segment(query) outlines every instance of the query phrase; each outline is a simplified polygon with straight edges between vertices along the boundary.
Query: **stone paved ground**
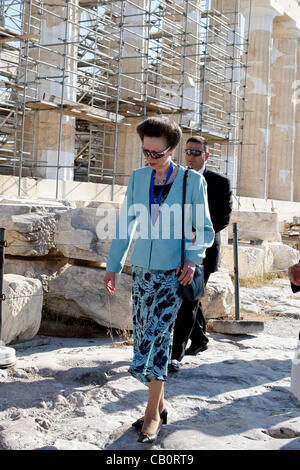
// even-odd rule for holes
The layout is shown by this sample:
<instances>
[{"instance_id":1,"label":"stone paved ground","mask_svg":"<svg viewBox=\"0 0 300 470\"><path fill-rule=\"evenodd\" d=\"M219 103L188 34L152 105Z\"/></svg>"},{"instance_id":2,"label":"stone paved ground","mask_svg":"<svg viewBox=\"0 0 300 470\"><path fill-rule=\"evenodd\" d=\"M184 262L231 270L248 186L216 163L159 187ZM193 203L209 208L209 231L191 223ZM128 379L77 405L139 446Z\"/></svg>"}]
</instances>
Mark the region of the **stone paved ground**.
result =
<instances>
[{"instance_id":1,"label":"stone paved ground","mask_svg":"<svg viewBox=\"0 0 300 470\"><path fill-rule=\"evenodd\" d=\"M145 387L129 375L127 371L132 357L132 346L113 343L108 336L87 339L77 338L36 337L35 342L45 343L25 348L16 346L17 362L14 369L0 370L0 449L88 449L162 449L166 450L223 449L247 449L251 450L300 449L300 404L290 392L291 361L293 357L300 325L300 319L293 317L287 317L282 315L275 318L266 319L264 332L257 336L233 336L209 333L210 342L208 350L195 357L186 356L178 373L170 374L165 387L166 401L169 414L168 424L164 427L156 443L152 446L137 443L138 433L130 424L143 414L148 392Z\"/></svg>"},{"instance_id":2,"label":"stone paved ground","mask_svg":"<svg viewBox=\"0 0 300 470\"><path fill-rule=\"evenodd\" d=\"M132 346L112 347L109 338L85 339L49 338L48 344L25 349L17 349L18 360L15 369L0 372L0 444L3 449L35 449L44 448L67 449L138 449L146 447L136 442L137 433L130 425L143 412L147 397L146 388L130 376L127 371L132 355ZM209 349L197 357L185 357L180 372L169 376L166 392L169 420L156 444L149 448L162 449L267 449L300 448L300 405L290 392L290 367L296 343L296 329L299 325L294 321L292 337L286 337L263 334L256 337L234 337L210 333ZM276 329L280 327L279 320L275 319ZM271 334L275 326L270 324Z\"/></svg>"}]
</instances>

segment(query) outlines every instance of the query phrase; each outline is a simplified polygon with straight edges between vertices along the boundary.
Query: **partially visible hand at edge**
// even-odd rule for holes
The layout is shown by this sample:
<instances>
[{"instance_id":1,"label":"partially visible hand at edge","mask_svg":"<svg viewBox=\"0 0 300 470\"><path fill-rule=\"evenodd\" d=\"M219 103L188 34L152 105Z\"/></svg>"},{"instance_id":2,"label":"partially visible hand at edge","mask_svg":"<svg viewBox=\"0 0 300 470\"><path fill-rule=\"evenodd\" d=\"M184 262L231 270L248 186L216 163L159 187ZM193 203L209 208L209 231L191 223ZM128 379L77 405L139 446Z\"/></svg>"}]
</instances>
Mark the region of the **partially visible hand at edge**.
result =
<instances>
[{"instance_id":1,"label":"partially visible hand at edge","mask_svg":"<svg viewBox=\"0 0 300 470\"><path fill-rule=\"evenodd\" d=\"M114 293L115 289L115 278L116 272L106 271L103 282L105 290L111 295Z\"/></svg>"},{"instance_id":2,"label":"partially visible hand at edge","mask_svg":"<svg viewBox=\"0 0 300 470\"><path fill-rule=\"evenodd\" d=\"M184 263L181 273L178 279L180 283L184 286L190 284L192 282L194 274L196 268L196 264L189 260L185 260ZM181 265L179 265L176 271L177 276L180 272L180 269Z\"/></svg>"}]
</instances>

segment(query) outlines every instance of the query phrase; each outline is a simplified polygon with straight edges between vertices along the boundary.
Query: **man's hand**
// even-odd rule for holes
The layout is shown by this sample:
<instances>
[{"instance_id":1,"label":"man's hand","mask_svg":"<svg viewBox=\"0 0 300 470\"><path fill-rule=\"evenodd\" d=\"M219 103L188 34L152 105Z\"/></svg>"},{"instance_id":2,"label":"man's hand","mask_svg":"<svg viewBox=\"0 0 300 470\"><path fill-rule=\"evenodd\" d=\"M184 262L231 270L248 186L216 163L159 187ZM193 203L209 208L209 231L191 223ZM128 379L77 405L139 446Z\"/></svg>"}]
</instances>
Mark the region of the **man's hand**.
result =
<instances>
[{"instance_id":1,"label":"man's hand","mask_svg":"<svg viewBox=\"0 0 300 470\"><path fill-rule=\"evenodd\" d=\"M191 283L193 279L194 273L196 268L196 264L189 260L185 260L183 267L183 268L179 277L179 282L184 286ZM176 271L177 276L179 274L181 265L179 265Z\"/></svg>"},{"instance_id":2,"label":"man's hand","mask_svg":"<svg viewBox=\"0 0 300 470\"><path fill-rule=\"evenodd\" d=\"M288 272L290 281L295 285L298 286L300 286L300 262L288 268Z\"/></svg>"},{"instance_id":3,"label":"man's hand","mask_svg":"<svg viewBox=\"0 0 300 470\"><path fill-rule=\"evenodd\" d=\"M103 282L105 290L111 295L114 293L115 289L115 272L107 271L106 271Z\"/></svg>"}]
</instances>

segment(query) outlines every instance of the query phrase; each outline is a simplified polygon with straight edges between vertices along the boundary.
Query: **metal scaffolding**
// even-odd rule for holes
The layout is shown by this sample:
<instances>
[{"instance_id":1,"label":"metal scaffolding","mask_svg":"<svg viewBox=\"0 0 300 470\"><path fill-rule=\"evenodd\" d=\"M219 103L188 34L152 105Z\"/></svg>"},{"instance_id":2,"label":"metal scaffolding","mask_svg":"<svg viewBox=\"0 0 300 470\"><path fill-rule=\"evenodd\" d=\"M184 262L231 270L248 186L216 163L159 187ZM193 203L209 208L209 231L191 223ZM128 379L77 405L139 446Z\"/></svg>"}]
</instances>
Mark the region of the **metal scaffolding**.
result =
<instances>
[{"instance_id":1,"label":"metal scaffolding","mask_svg":"<svg viewBox=\"0 0 300 470\"><path fill-rule=\"evenodd\" d=\"M245 36L239 0L0 0L0 174L19 176L19 195L23 195L21 181L23 177L56 179L56 199L58 194L58 184L61 179L111 184L113 200L115 183L126 184L129 174L118 169L120 131L126 132L126 127L150 115L167 115L179 123L185 135L204 135L208 140L210 153L209 166L214 170L228 175L235 186L238 159L243 143L248 40ZM175 157L177 161L182 162L180 147ZM139 165L145 164L139 155Z\"/></svg>"}]
</instances>

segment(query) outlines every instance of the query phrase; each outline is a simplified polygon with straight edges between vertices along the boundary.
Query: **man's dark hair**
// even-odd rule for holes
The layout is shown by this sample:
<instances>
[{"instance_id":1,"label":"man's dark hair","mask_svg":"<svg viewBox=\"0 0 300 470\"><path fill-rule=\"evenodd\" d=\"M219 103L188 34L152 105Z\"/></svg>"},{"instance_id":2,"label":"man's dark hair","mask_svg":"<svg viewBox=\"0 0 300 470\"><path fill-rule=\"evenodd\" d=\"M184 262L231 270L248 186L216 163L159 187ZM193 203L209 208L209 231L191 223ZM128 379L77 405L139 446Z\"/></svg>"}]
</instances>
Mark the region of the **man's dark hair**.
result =
<instances>
[{"instance_id":1,"label":"man's dark hair","mask_svg":"<svg viewBox=\"0 0 300 470\"><path fill-rule=\"evenodd\" d=\"M168 143L168 147L175 148L180 141L182 134L181 130L177 123L171 121L167 118L163 117L150 117L145 120L138 125L136 129L138 134L143 142L144 136L151 137L165 137Z\"/></svg>"},{"instance_id":2,"label":"man's dark hair","mask_svg":"<svg viewBox=\"0 0 300 470\"><path fill-rule=\"evenodd\" d=\"M205 153L207 153L207 145L208 145L207 141L204 137L200 136L193 136L189 138L188 139L186 143L192 142L202 144L204 149Z\"/></svg>"}]
</instances>

